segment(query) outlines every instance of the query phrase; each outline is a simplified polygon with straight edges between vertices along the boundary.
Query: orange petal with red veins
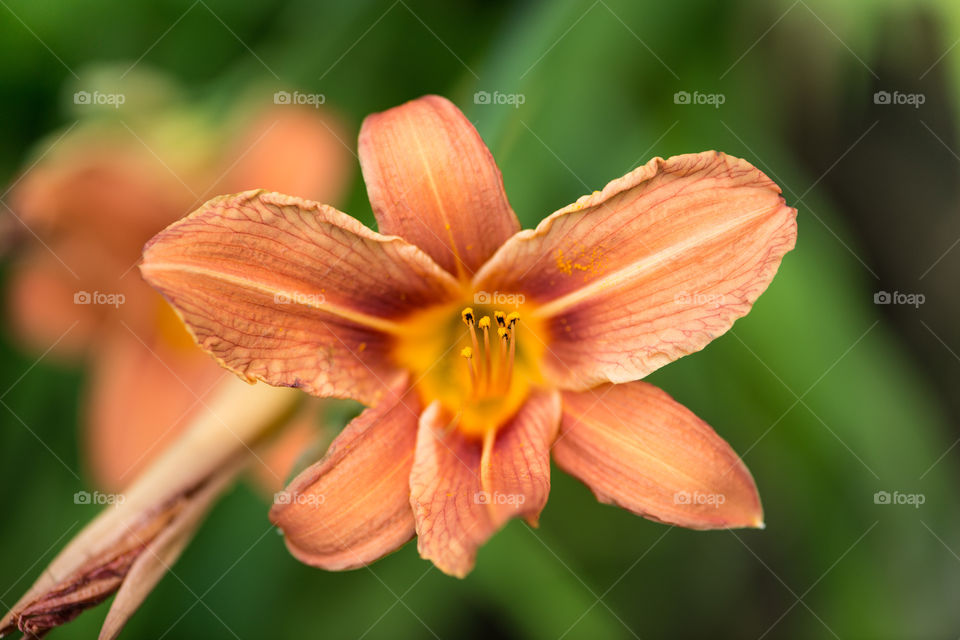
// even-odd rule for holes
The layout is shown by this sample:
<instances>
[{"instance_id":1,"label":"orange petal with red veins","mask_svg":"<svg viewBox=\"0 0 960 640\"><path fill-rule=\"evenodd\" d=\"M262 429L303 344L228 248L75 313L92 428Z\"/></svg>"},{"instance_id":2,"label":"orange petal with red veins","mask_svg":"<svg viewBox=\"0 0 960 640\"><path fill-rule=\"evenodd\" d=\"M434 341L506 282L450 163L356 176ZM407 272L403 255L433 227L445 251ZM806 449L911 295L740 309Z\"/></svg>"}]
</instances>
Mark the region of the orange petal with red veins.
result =
<instances>
[{"instance_id":1,"label":"orange petal with red veins","mask_svg":"<svg viewBox=\"0 0 960 640\"><path fill-rule=\"evenodd\" d=\"M553 456L558 466L585 483L601 502L617 505L652 520L697 529L763 527L762 507L752 476L732 448L704 422L657 387L642 381L618 385L602 385L585 392L564 392L561 431L553 447Z\"/></svg>"},{"instance_id":2,"label":"orange petal with red veins","mask_svg":"<svg viewBox=\"0 0 960 640\"><path fill-rule=\"evenodd\" d=\"M322 204L273 193L254 191L214 199L154 237L145 248L141 270L146 280L162 292L179 312L202 348L212 354L223 366L250 380L262 380L274 385L299 387L317 396L350 397L372 406L399 373L388 358L397 318L431 304L450 300L459 293L455 281L417 248L398 238L379 235L345 214Z\"/></svg>"},{"instance_id":3,"label":"orange petal with red veins","mask_svg":"<svg viewBox=\"0 0 960 640\"><path fill-rule=\"evenodd\" d=\"M375 406L366 410L349 424L335 440L324 458L304 471L282 492L277 494L270 515L270 520L284 531L288 549L296 558L307 564L329 570L351 569L368 564L397 549L414 535L414 522L410 504L409 474L413 461L420 405L414 392L408 392L405 382L398 385Z\"/></svg>"},{"instance_id":4,"label":"orange petal with red veins","mask_svg":"<svg viewBox=\"0 0 960 640\"><path fill-rule=\"evenodd\" d=\"M549 448L559 432L561 409L561 398L558 392L536 392L531 396L512 420L497 432L486 470L481 467L481 482L487 498L494 527L499 528L511 518L524 517L535 527L548 498L550 489L550 463Z\"/></svg>"},{"instance_id":5,"label":"orange petal with red veins","mask_svg":"<svg viewBox=\"0 0 960 640\"><path fill-rule=\"evenodd\" d=\"M467 280L519 227L519 223L507 200L500 172L478 133L456 106L440 96L427 96L365 118L359 137L359 156L372 207L381 233L399 235L420 247L449 272Z\"/></svg>"},{"instance_id":6,"label":"orange petal with red veins","mask_svg":"<svg viewBox=\"0 0 960 640\"><path fill-rule=\"evenodd\" d=\"M463 578L473 567L477 549L511 517L525 517L535 522L546 502L549 492L549 447L557 433L560 409L559 395L555 392L539 392L532 395L513 418L498 430L488 458L484 459L482 444L465 436L452 424L452 420L436 402L421 415L414 465L410 476L411 500L414 509L420 554L446 573Z\"/></svg>"},{"instance_id":7,"label":"orange petal with red veins","mask_svg":"<svg viewBox=\"0 0 960 640\"><path fill-rule=\"evenodd\" d=\"M550 339L544 363L547 376L563 388L583 390L604 382L630 382L680 357L700 349L728 330L736 319L745 315L773 278L784 254L795 246L796 210L785 205L778 186L748 162L715 152L656 159L545 219L535 230L521 232L506 243L475 277L475 290L521 293L540 306L537 312L546 322Z\"/></svg>"}]
</instances>

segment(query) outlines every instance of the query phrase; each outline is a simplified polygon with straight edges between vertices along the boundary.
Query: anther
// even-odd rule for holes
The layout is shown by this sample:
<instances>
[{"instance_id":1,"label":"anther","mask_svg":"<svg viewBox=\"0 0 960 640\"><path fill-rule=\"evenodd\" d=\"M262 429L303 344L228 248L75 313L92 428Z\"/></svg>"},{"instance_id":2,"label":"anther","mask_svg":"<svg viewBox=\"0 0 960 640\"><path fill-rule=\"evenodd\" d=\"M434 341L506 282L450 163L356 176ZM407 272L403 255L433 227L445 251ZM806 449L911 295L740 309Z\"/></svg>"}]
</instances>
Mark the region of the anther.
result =
<instances>
[{"instance_id":1,"label":"anther","mask_svg":"<svg viewBox=\"0 0 960 640\"><path fill-rule=\"evenodd\" d=\"M512 328L520 319L520 314L516 311L510 313L506 318L506 324Z\"/></svg>"},{"instance_id":2,"label":"anther","mask_svg":"<svg viewBox=\"0 0 960 640\"><path fill-rule=\"evenodd\" d=\"M472 326L474 319L474 313L472 307L468 307L463 309L461 313L462 319L465 324L469 326Z\"/></svg>"},{"instance_id":3,"label":"anther","mask_svg":"<svg viewBox=\"0 0 960 640\"><path fill-rule=\"evenodd\" d=\"M505 314L501 311L497 310L494 312L494 316L498 325L501 327L505 327Z\"/></svg>"}]
</instances>

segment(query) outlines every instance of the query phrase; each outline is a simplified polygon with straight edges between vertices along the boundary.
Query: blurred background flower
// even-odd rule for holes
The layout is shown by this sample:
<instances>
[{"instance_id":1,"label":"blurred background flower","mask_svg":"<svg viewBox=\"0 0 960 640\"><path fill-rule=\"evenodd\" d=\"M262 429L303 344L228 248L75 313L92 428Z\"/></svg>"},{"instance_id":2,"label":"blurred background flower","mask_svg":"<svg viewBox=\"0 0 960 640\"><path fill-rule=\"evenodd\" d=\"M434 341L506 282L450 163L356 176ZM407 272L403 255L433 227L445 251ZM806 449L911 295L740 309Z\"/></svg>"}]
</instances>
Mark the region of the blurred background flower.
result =
<instances>
[{"instance_id":1,"label":"blurred background flower","mask_svg":"<svg viewBox=\"0 0 960 640\"><path fill-rule=\"evenodd\" d=\"M420 561L412 544L373 567L336 575L300 566L272 533L262 499L246 485L228 494L129 625L126 636L289 637L319 631L334 637L947 637L960 631L960 302L954 292L960 267L960 7L949 1L829 3L822 0L635 3L626 0L560 0L558 3L303 2L260 0L242 4L207 0L152 5L93 0L52 10L42 3L8 0L0 6L0 175L11 186L0 199L0 227L8 250L0 270L6 320L0 335L0 605L8 606L39 573L46 560L98 511L71 496L87 486L97 388L122 389L126 378L149 375L136 342L114 355L133 332L172 363L177 345L153 302L134 303L138 243L203 199L241 186L264 186L318 198L288 185L246 185L243 130L253 142L272 120L263 110L299 106L299 113L340 113L341 126L325 119L349 181L341 200L332 204L374 223L355 170L355 133L362 116L430 92L451 98L475 124L504 173L506 192L525 227L652 157L715 148L750 160L783 187L787 203L799 209L799 244L751 314L695 358L685 358L649 377L720 431L752 469L765 506L766 531L694 533L657 525L601 505L577 482L555 473L550 502L536 531L517 521L482 548L476 570L463 583L446 578ZM333 174L296 126L264 156L263 165L279 178ZM51 638L92 637L106 613L102 607L55 631ZM72 304L78 290L131 296L121 307ZM77 368L66 356L88 351L89 368ZM35 297L21 298L22 277L34 278ZM128 186L97 191L106 174ZM145 399L167 412L167 400Z\"/></svg>"},{"instance_id":2,"label":"blurred background flower","mask_svg":"<svg viewBox=\"0 0 960 640\"><path fill-rule=\"evenodd\" d=\"M131 86L122 92L117 87L121 71L102 67L84 75L79 85L96 88L73 93L80 106L100 107L91 96L112 96L110 102L132 110L121 115L116 108L94 109L52 136L56 143L43 149L9 188L9 213L22 224L8 282L8 310L13 331L21 343L46 356L90 363L82 419L84 444L91 474L101 490L119 491L177 436L225 373L198 349L171 307L142 281L135 269L143 245L150 237L215 194L252 188L289 189L306 197L336 202L345 190L350 169L348 149L342 145L343 127L335 116L303 105L274 105L263 100L242 99L222 112L191 106L175 95L174 82L152 71L126 75ZM311 416L304 416L254 468L269 488L279 489L298 454L311 442Z\"/></svg>"}]
</instances>

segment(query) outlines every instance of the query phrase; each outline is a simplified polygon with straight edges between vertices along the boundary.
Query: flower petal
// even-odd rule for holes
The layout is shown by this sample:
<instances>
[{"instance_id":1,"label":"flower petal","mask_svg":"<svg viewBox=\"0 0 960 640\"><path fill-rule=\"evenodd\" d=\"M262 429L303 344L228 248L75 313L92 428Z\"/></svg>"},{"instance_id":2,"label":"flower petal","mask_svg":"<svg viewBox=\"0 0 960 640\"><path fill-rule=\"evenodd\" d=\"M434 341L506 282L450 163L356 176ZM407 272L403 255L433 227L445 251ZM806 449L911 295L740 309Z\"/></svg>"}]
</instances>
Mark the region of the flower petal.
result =
<instances>
[{"instance_id":1,"label":"flower petal","mask_svg":"<svg viewBox=\"0 0 960 640\"><path fill-rule=\"evenodd\" d=\"M61 140L19 179L10 193L11 208L28 227L49 242L51 238L82 234L98 250L90 260L96 262L104 255L120 260L125 270L136 258L143 241L186 210L194 200L190 188L180 182L179 176L193 177L184 167L177 164L173 169L141 141L133 137L118 124L116 128L80 124L75 130L63 134ZM86 265L65 259L72 269L87 269Z\"/></svg>"},{"instance_id":2,"label":"flower petal","mask_svg":"<svg viewBox=\"0 0 960 640\"><path fill-rule=\"evenodd\" d=\"M557 434L560 410L559 395L555 392L537 392L532 395L513 418L498 430L487 460L484 460L483 445L466 437L457 429L438 403L432 405L421 415L414 465L410 476L411 500L414 509L420 554L448 574L462 578L472 569L477 549L511 517L525 517L535 522L549 495L549 446Z\"/></svg>"},{"instance_id":3,"label":"flower petal","mask_svg":"<svg viewBox=\"0 0 960 640\"><path fill-rule=\"evenodd\" d=\"M558 466L587 484L601 502L617 505L656 521L699 529L746 527L763 527L762 509L752 476L734 451L704 422L657 387L642 381L618 385L603 385L585 392L564 392L561 432L553 447L553 456Z\"/></svg>"},{"instance_id":4,"label":"flower petal","mask_svg":"<svg viewBox=\"0 0 960 640\"><path fill-rule=\"evenodd\" d=\"M307 199L334 203L339 202L349 182L350 171L353 166L352 150L341 141L347 138L342 123L325 109L286 104L272 106L263 110L249 123L224 159L230 164L215 193L229 193L258 188L296 195Z\"/></svg>"},{"instance_id":5,"label":"flower petal","mask_svg":"<svg viewBox=\"0 0 960 640\"><path fill-rule=\"evenodd\" d=\"M250 470L252 476L259 488L271 496L284 488L293 470L303 458L322 447L326 450L332 439L317 427L323 416L323 401L310 399L283 428L281 432L262 445L259 464L251 465Z\"/></svg>"},{"instance_id":6,"label":"flower petal","mask_svg":"<svg viewBox=\"0 0 960 640\"><path fill-rule=\"evenodd\" d=\"M427 96L365 118L359 137L359 151L361 167L380 233L399 235L420 247L449 272L467 280L520 226L507 200L500 172L478 133L455 105L440 96Z\"/></svg>"},{"instance_id":7,"label":"flower petal","mask_svg":"<svg viewBox=\"0 0 960 640\"><path fill-rule=\"evenodd\" d=\"M534 392L511 422L497 432L488 464L481 468L481 481L494 527L498 528L514 517L524 517L535 527L540 514L548 499L550 488L550 462L549 449L559 430L561 411L560 393L554 392Z\"/></svg>"},{"instance_id":8,"label":"flower petal","mask_svg":"<svg viewBox=\"0 0 960 640\"><path fill-rule=\"evenodd\" d=\"M7 287L6 309L9 322L21 345L41 353L50 350L51 355L66 361L78 358L91 344L102 320L102 310L92 305L79 305L74 302L78 289L77 282L52 254L34 253L12 268Z\"/></svg>"},{"instance_id":9,"label":"flower petal","mask_svg":"<svg viewBox=\"0 0 960 640\"><path fill-rule=\"evenodd\" d=\"M545 219L535 230L523 231L509 240L475 277L475 290L520 292L540 306L537 312L547 324L551 338L544 365L550 380L566 388L583 390L604 382L626 382L637 379L682 356L698 350L730 328L737 318L744 316L775 275L784 254L796 244L796 210L786 206L777 186L749 163L714 151L655 160Z\"/></svg>"},{"instance_id":10,"label":"flower petal","mask_svg":"<svg viewBox=\"0 0 960 640\"><path fill-rule=\"evenodd\" d=\"M179 312L201 346L226 367L249 380L262 380L274 385L300 387L317 396L351 397L371 406L399 372L388 361L395 318L434 303L450 300L459 293L455 281L418 249L399 238L374 233L349 216L325 205L278 194L254 191L214 199L156 236L145 248L141 271L148 282L161 291Z\"/></svg>"},{"instance_id":11,"label":"flower petal","mask_svg":"<svg viewBox=\"0 0 960 640\"><path fill-rule=\"evenodd\" d=\"M366 565L397 549L414 535L414 522L409 500L409 475L413 461L420 404L403 380L375 406L366 410L349 424L335 440L324 458L304 471L282 492L278 493L269 518L284 531L287 547L296 558L307 564L330 570L350 569Z\"/></svg>"},{"instance_id":12,"label":"flower petal","mask_svg":"<svg viewBox=\"0 0 960 640\"><path fill-rule=\"evenodd\" d=\"M208 393L225 373L195 346L190 345L188 350L178 350L151 336L140 338L121 328L95 352L94 372L87 404L87 418L84 429L89 459L98 488L109 491L119 491L127 485L188 426L196 410L203 407Z\"/></svg>"}]
</instances>

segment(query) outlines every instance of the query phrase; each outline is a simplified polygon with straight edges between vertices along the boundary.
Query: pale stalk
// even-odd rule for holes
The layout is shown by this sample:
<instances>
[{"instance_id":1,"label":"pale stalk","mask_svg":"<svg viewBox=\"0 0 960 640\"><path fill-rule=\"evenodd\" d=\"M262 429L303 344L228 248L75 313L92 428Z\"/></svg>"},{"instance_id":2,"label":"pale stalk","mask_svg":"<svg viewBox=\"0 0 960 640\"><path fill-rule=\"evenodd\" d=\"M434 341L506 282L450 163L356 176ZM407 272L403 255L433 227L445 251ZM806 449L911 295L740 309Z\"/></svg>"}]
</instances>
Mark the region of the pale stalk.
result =
<instances>
[{"instance_id":1,"label":"pale stalk","mask_svg":"<svg viewBox=\"0 0 960 640\"><path fill-rule=\"evenodd\" d=\"M293 412L300 395L296 390L276 388L261 384L252 386L231 376L220 385L207 404L197 411L189 428L123 493L123 503L107 507L62 550L33 585L0 622L0 637L17 629L35 637L76 617L84 610L117 593L100 633L101 640L115 638L129 617L180 554L216 498L225 490L242 470L252 462L259 464L254 448L275 427Z\"/></svg>"}]
</instances>

